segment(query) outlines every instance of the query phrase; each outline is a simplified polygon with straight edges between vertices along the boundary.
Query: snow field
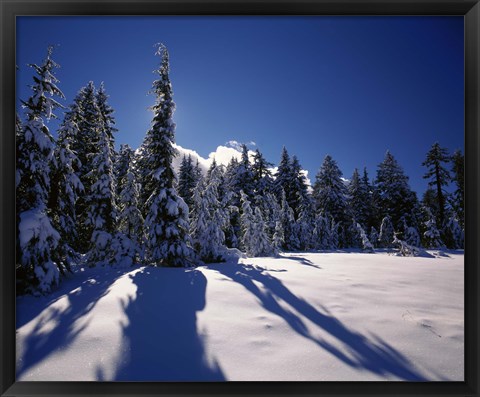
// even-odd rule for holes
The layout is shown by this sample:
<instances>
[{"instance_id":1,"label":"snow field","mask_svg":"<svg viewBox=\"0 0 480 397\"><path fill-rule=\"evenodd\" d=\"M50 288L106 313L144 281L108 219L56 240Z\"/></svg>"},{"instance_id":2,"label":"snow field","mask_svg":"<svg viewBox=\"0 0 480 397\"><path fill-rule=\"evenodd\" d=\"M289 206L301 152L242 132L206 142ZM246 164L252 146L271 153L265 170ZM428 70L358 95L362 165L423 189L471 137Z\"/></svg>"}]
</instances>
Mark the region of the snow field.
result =
<instances>
[{"instance_id":1,"label":"snow field","mask_svg":"<svg viewBox=\"0 0 480 397\"><path fill-rule=\"evenodd\" d=\"M464 375L463 252L439 256L429 250L432 257L395 257L385 253L369 254L349 252L321 253L288 253L276 258L244 258L192 269L177 269L146 267L132 269L89 269L77 273L49 297L19 297L17 304L17 373L19 380L167 380L296 381L438 380L461 381Z\"/></svg>"}]
</instances>

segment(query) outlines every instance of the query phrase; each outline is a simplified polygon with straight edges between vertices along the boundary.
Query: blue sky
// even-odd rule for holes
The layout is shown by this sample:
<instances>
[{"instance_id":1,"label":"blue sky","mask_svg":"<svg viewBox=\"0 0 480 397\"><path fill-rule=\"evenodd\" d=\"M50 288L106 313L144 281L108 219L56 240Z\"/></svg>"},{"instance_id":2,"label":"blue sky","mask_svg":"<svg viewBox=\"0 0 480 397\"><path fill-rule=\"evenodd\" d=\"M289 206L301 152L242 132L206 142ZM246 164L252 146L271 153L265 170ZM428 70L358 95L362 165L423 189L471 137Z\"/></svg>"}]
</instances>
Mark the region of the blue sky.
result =
<instances>
[{"instance_id":1,"label":"blue sky","mask_svg":"<svg viewBox=\"0 0 480 397\"><path fill-rule=\"evenodd\" d=\"M254 142L270 162L277 164L284 144L291 155L296 154L312 181L326 154L330 154L338 163L345 177L349 178L354 169L366 166L372 178L387 149L393 153L409 177L411 186L421 196L427 185L422 176L426 171L421 165L430 146L436 141L451 151L464 148L464 114L463 17L168 17L17 17L17 98L28 98L32 72L25 64L42 62L49 44L58 44L53 57L61 66L57 71L59 86L66 95L65 105L70 104L78 90L92 80L98 85L103 81L110 96L110 103L116 111L117 128L116 144L127 143L136 149L141 143L153 116L148 110L155 98L148 95L159 60L154 54L154 43L164 42L170 51L171 77L177 109L174 118L177 125L176 140L179 145L196 151L204 157L228 141Z\"/></svg>"}]
</instances>

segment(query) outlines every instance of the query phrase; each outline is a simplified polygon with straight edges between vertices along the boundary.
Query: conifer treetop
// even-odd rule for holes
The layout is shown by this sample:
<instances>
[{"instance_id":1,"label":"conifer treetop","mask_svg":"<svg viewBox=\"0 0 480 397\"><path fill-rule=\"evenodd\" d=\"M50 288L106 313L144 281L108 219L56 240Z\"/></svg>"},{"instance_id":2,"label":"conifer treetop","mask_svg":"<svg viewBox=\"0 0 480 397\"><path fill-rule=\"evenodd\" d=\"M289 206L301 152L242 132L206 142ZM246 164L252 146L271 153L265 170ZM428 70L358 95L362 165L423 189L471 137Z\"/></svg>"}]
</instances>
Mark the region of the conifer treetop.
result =
<instances>
[{"instance_id":1,"label":"conifer treetop","mask_svg":"<svg viewBox=\"0 0 480 397\"><path fill-rule=\"evenodd\" d=\"M66 99L63 93L56 85L59 81L54 74L54 69L61 67L51 58L54 46L50 45L47 50L47 56L41 66L34 64L28 64L28 66L33 68L37 72L38 76L33 76L34 84L30 86L34 94L26 101L21 101L30 121L43 115L48 119L58 117L53 113L53 109L65 107L57 101L53 99L53 96L57 96L62 99Z\"/></svg>"}]
</instances>

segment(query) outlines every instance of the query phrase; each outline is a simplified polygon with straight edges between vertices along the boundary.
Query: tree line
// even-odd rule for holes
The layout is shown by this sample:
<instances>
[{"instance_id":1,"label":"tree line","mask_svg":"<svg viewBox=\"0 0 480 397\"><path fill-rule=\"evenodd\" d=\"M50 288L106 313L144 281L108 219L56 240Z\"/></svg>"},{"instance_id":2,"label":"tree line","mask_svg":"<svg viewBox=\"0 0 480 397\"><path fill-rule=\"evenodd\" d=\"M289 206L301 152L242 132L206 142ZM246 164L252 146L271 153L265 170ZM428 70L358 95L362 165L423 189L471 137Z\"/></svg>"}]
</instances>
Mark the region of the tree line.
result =
<instances>
[{"instance_id":1,"label":"tree line","mask_svg":"<svg viewBox=\"0 0 480 397\"><path fill-rule=\"evenodd\" d=\"M191 156L184 156L177 174L171 162L178 153L174 146L175 134L173 91L169 76L169 55L165 46L159 43L156 53L161 59L152 88L155 99L152 122L139 149L134 150L125 144L115 150L115 118L104 85L96 88L92 81L80 90L66 109L57 99L65 99L54 71L59 66L52 58L51 46L42 65L31 64L34 72L31 96L22 102L24 114L16 119L16 206L17 226L16 269L18 293L50 291L75 264L84 263L93 266L116 264L129 265L140 264L179 267L222 261L230 248L238 248L250 256L271 256L283 251L359 248L372 253L375 248L412 247L439 248L462 248L464 231L464 158L459 150L452 155L437 143L433 144L424 161L429 187L420 201L410 188L409 179L392 154L387 151L372 180L364 167L362 174L357 168L349 180L345 179L335 160L329 154L324 158L313 185L309 186L298 158L283 148L276 172L258 149L253 154L243 145L240 159L232 158L227 167L213 161L205 175ZM64 114L55 140L46 123L61 108ZM444 189L452 183L454 188L451 194Z\"/></svg>"}]
</instances>

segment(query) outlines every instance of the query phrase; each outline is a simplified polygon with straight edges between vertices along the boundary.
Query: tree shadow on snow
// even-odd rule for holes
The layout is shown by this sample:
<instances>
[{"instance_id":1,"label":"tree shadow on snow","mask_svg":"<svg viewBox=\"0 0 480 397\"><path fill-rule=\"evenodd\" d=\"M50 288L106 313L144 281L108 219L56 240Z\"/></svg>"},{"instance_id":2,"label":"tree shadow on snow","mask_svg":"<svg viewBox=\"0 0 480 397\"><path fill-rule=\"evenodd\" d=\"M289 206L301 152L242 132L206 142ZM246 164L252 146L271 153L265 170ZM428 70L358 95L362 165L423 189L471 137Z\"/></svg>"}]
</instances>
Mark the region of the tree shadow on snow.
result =
<instances>
[{"instance_id":1,"label":"tree shadow on snow","mask_svg":"<svg viewBox=\"0 0 480 397\"><path fill-rule=\"evenodd\" d=\"M260 269L250 265L237 264L230 266L212 266L211 268L240 284L257 298L265 309L280 317L295 331L300 335L312 341L349 366L362 370L366 370L381 376L392 375L402 380L415 381L426 381L427 379L413 369L407 358L391 346L377 337L376 341L371 340L357 332L350 329L327 311L321 312L304 300L296 296L278 279ZM311 334L303 321L301 316L315 324L319 329L327 333L338 341L341 347L335 346L323 339ZM292 311L286 309L279 305L278 300L282 300L302 316L297 315ZM264 290L257 287L254 281L263 285Z\"/></svg>"},{"instance_id":2,"label":"tree shadow on snow","mask_svg":"<svg viewBox=\"0 0 480 397\"><path fill-rule=\"evenodd\" d=\"M120 381L218 381L225 380L224 374L216 362L209 362L205 353L203 337L197 331L197 312L204 309L206 302L206 293L207 279L200 271L188 269L163 268L161 272L152 272L148 267L130 276L137 289L136 296L122 303L125 313L128 318L128 324L122 324L123 330L125 355L120 361L113 380ZM99 368L97 375L102 379L102 372Z\"/></svg>"},{"instance_id":3,"label":"tree shadow on snow","mask_svg":"<svg viewBox=\"0 0 480 397\"><path fill-rule=\"evenodd\" d=\"M73 288L69 293L65 294L65 286L54 292L52 297L40 297L34 300L31 306L23 311L17 310L17 329L35 319L36 323L32 331L22 340L22 356L17 359L16 375L18 380L30 368L41 362L54 352L65 350L88 325L89 321L86 320L82 322L82 318L88 314L102 297L106 295L110 286L128 270L123 271L101 272L97 274L90 273L83 275L79 274L78 277L83 279L74 278L68 280ZM55 306L54 303L63 298L68 299L65 304Z\"/></svg>"},{"instance_id":4,"label":"tree shadow on snow","mask_svg":"<svg viewBox=\"0 0 480 397\"><path fill-rule=\"evenodd\" d=\"M291 255L279 254L278 257L282 259L292 260L303 265L313 267L318 269L322 269L319 265L315 264L310 260L302 256L296 255Z\"/></svg>"}]
</instances>

